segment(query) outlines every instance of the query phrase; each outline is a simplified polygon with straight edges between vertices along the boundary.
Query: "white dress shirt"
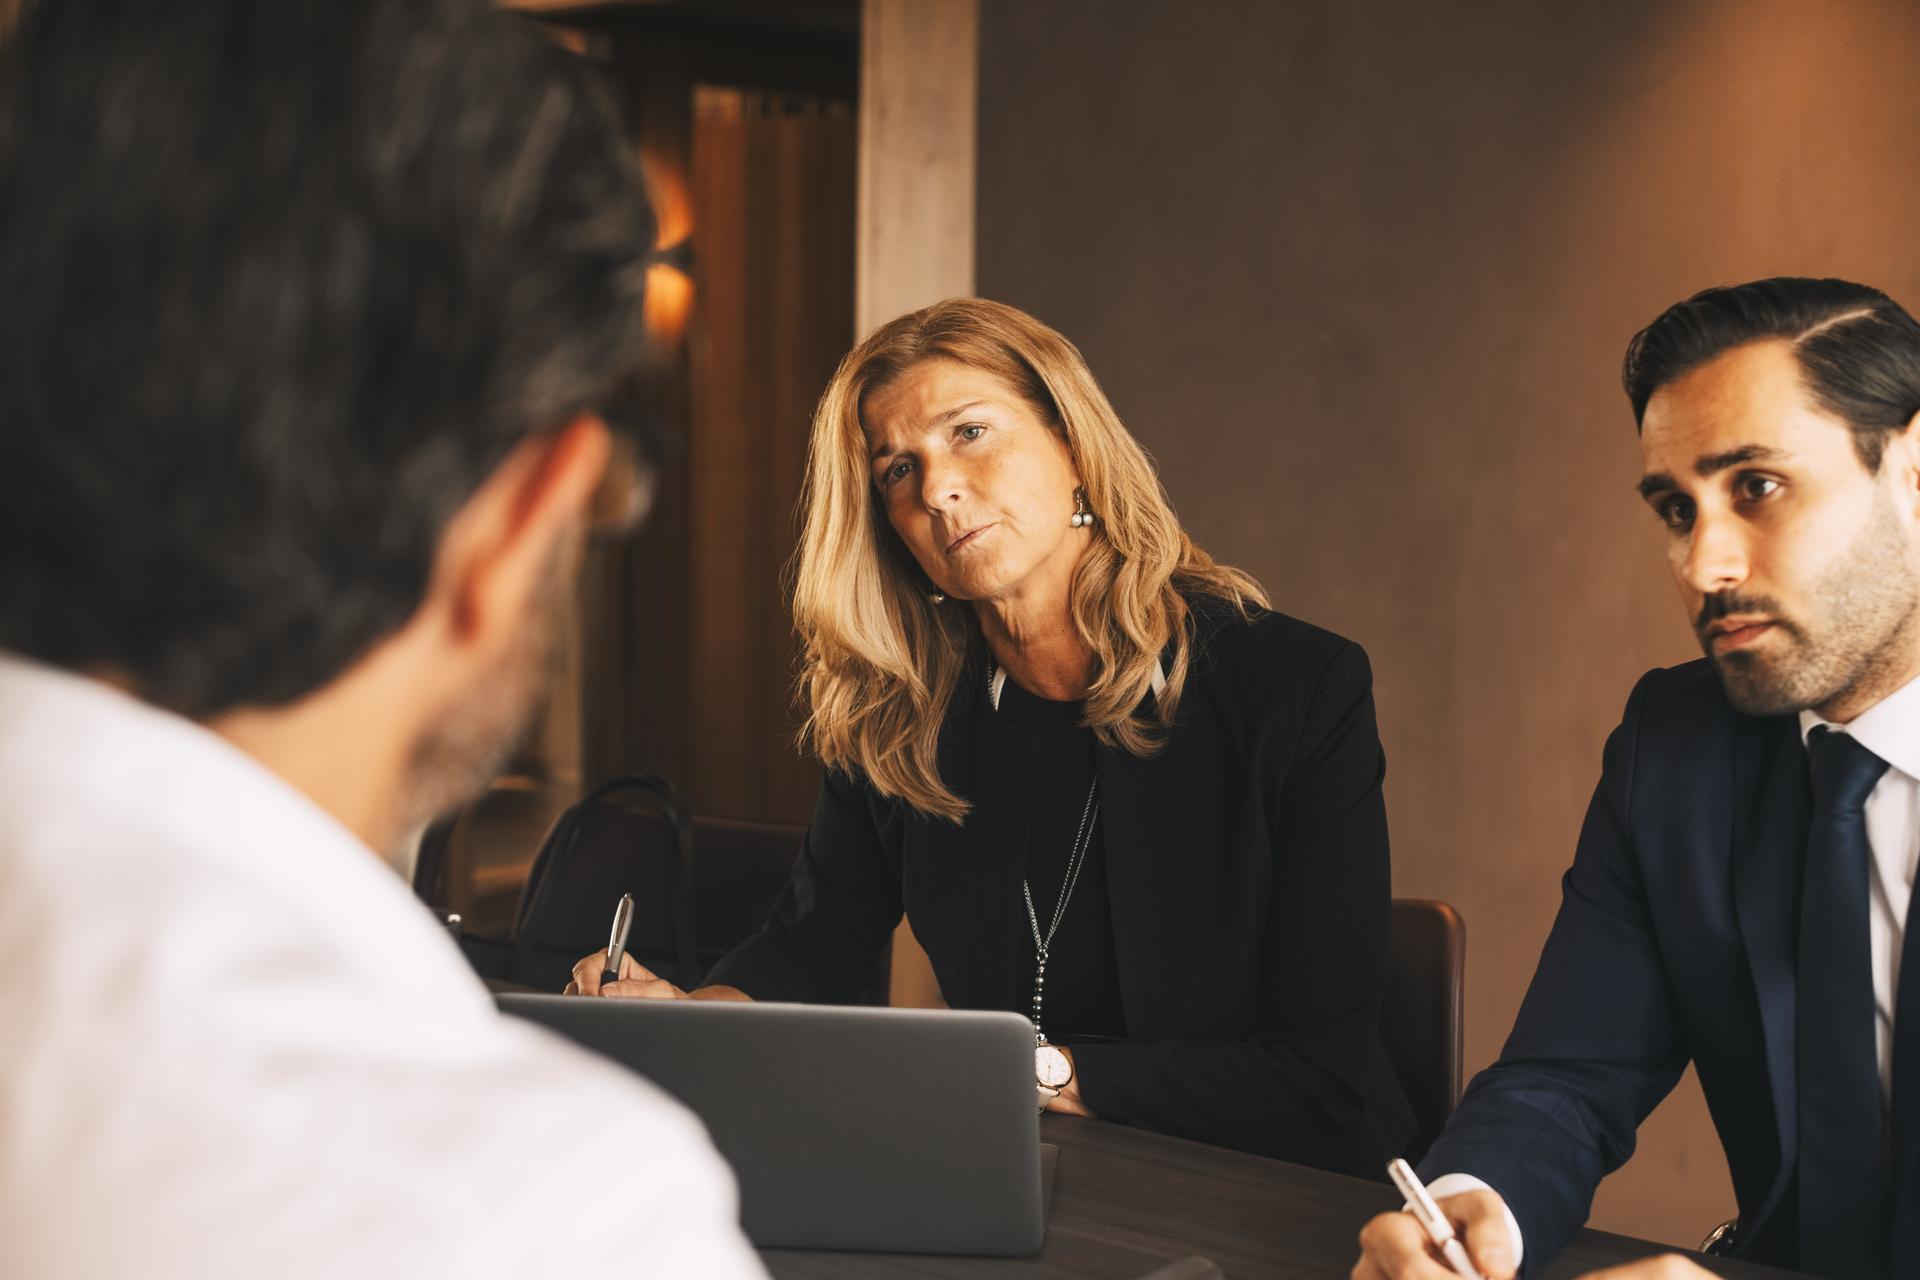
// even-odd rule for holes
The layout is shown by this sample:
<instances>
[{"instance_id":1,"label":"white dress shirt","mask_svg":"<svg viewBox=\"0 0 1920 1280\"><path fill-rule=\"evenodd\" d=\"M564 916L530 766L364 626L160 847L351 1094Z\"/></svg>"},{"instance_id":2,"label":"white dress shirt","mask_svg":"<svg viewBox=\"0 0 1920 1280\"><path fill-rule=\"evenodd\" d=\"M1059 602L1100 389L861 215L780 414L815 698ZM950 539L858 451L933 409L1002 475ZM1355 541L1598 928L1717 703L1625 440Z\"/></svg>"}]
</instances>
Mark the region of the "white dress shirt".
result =
<instances>
[{"instance_id":1,"label":"white dress shirt","mask_svg":"<svg viewBox=\"0 0 1920 1280\"><path fill-rule=\"evenodd\" d=\"M1836 731L1849 734L1890 765L1865 802L1865 823L1872 860L1869 880L1871 952L1876 1009L1876 1031L1883 1104L1891 1107L1893 1022L1906 919L1920 855L1920 679L1915 679L1878 702L1845 725L1829 725ZM1436 1178L1428 1190L1436 1198L1488 1187L1480 1178L1457 1173ZM1808 709L1798 715L1803 743L1814 727L1829 723ZM1524 1253L1524 1241L1510 1209L1506 1215L1514 1245L1516 1266Z\"/></svg>"},{"instance_id":2,"label":"white dress shirt","mask_svg":"<svg viewBox=\"0 0 1920 1280\"><path fill-rule=\"evenodd\" d=\"M694 1117L645 1082L531 1025L502 1017L443 929L371 850L296 790L209 731L93 682L0 655L0 1276L308 1277L763 1276L737 1225L733 1181Z\"/></svg>"}]
</instances>

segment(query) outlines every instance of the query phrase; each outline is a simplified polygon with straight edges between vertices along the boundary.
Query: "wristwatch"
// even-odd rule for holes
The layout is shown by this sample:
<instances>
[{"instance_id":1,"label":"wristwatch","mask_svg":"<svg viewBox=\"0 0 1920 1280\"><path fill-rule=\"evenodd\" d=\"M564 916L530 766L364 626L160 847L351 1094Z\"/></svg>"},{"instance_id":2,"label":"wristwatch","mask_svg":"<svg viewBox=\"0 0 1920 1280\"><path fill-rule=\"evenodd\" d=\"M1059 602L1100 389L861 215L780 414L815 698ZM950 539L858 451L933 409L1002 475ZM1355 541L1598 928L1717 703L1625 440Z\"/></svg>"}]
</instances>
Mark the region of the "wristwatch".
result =
<instances>
[{"instance_id":1,"label":"wristwatch","mask_svg":"<svg viewBox=\"0 0 1920 1280\"><path fill-rule=\"evenodd\" d=\"M1074 1074L1071 1058L1057 1046L1042 1043L1036 1046L1035 1071L1040 1110L1044 1110L1048 1102L1059 1095L1072 1080Z\"/></svg>"}]
</instances>

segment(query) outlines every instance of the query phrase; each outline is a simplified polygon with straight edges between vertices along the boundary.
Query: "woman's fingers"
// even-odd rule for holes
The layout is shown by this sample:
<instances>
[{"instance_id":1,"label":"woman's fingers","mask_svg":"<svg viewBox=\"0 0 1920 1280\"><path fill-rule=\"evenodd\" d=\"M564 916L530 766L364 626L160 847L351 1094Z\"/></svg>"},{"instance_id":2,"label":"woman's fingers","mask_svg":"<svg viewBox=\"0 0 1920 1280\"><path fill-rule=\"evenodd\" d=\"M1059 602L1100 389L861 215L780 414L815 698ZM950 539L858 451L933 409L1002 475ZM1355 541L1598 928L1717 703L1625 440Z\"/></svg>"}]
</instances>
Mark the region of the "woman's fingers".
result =
<instances>
[{"instance_id":1,"label":"woman's fingers","mask_svg":"<svg viewBox=\"0 0 1920 1280\"><path fill-rule=\"evenodd\" d=\"M601 980L606 967L607 951L603 948L577 962L572 968L572 978L563 994L601 995ZM635 961L630 953L623 953L619 977L623 979L655 980L655 975Z\"/></svg>"},{"instance_id":2,"label":"woman's fingers","mask_svg":"<svg viewBox=\"0 0 1920 1280\"><path fill-rule=\"evenodd\" d=\"M599 992L602 996L617 998L663 999L687 999L687 994L666 980L655 977L643 968L636 966L639 976L605 984L600 987Z\"/></svg>"},{"instance_id":3,"label":"woman's fingers","mask_svg":"<svg viewBox=\"0 0 1920 1280\"><path fill-rule=\"evenodd\" d=\"M600 994L600 979L605 967L607 951L603 948L580 960L573 966L572 975L566 994L578 994L591 996ZM624 962L631 957L623 957L623 977L626 966Z\"/></svg>"}]
</instances>

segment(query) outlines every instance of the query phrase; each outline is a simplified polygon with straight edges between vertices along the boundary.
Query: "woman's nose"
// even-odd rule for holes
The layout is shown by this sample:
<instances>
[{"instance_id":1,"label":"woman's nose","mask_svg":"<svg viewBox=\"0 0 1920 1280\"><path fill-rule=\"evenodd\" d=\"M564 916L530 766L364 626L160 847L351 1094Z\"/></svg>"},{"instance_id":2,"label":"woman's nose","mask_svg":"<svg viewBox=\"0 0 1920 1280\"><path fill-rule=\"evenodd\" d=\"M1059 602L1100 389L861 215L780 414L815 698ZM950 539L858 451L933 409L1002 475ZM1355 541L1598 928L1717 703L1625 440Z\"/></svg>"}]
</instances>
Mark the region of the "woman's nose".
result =
<instances>
[{"instance_id":1,"label":"woman's nose","mask_svg":"<svg viewBox=\"0 0 1920 1280\"><path fill-rule=\"evenodd\" d=\"M922 473L922 502L931 509L945 509L958 505L967 490L959 468L951 462L940 461L927 464Z\"/></svg>"}]
</instances>

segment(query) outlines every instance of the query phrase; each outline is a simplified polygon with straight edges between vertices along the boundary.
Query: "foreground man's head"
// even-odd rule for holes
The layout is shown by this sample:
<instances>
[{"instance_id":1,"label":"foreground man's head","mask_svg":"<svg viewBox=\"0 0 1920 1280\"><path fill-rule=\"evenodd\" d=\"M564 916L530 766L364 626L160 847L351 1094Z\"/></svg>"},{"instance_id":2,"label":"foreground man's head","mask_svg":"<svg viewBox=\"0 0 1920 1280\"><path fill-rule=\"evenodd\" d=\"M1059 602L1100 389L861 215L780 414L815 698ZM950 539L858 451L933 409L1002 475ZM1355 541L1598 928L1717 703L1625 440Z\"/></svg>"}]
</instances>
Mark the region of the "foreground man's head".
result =
<instances>
[{"instance_id":1,"label":"foreground man's head","mask_svg":"<svg viewBox=\"0 0 1920 1280\"><path fill-rule=\"evenodd\" d=\"M231 0L145 5L58 1L31 6L0 71L0 621L0 648L115 681L150 702L206 722L264 760L378 846L483 783L520 731L537 696L556 605L611 444L598 410L639 347L639 300L654 223L611 116L568 57L488 5L444 0L273 5ZM389 779L382 795L361 794L371 777Z\"/></svg>"}]
</instances>

